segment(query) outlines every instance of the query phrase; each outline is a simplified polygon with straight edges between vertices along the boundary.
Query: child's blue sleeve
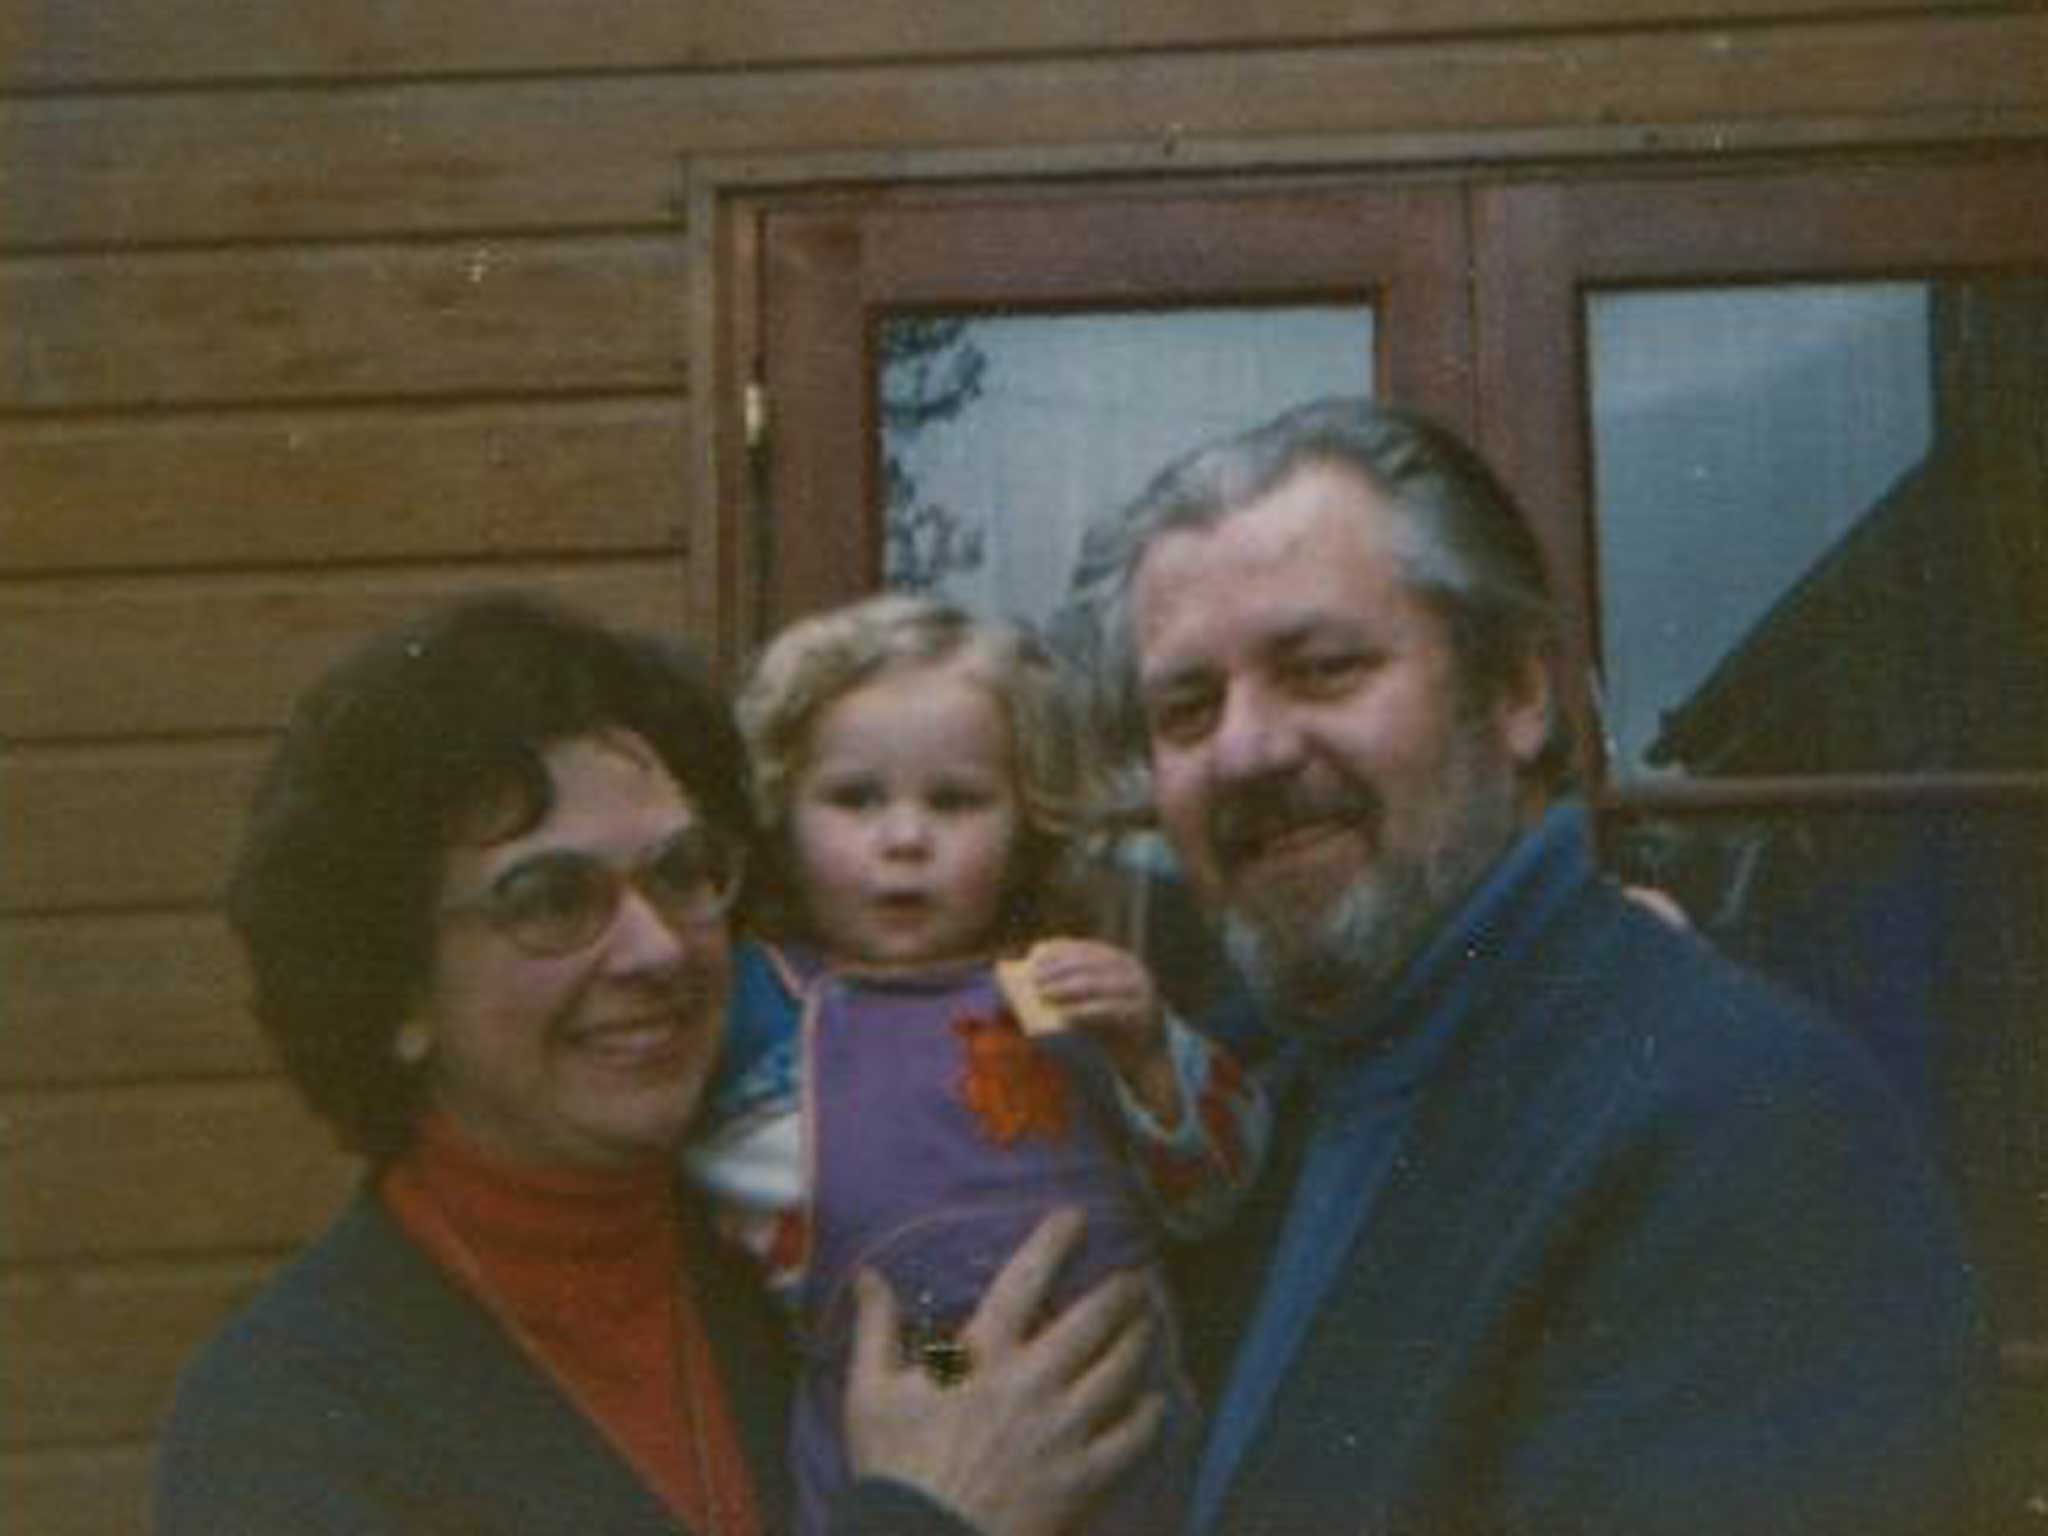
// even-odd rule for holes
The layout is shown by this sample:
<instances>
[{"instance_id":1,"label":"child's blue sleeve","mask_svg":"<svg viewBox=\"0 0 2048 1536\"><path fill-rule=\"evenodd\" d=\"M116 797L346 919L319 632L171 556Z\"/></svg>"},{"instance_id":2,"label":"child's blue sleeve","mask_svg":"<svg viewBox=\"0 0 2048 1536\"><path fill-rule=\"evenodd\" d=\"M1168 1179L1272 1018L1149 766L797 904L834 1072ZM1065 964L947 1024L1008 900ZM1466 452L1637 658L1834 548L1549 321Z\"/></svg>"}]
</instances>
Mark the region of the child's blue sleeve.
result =
<instances>
[{"instance_id":1,"label":"child's blue sleeve","mask_svg":"<svg viewBox=\"0 0 2048 1536\"><path fill-rule=\"evenodd\" d=\"M706 1095L711 1116L723 1120L777 1094L787 1094L800 1025L799 1006L768 951L758 943L743 940L734 945L734 972L723 1052Z\"/></svg>"}]
</instances>

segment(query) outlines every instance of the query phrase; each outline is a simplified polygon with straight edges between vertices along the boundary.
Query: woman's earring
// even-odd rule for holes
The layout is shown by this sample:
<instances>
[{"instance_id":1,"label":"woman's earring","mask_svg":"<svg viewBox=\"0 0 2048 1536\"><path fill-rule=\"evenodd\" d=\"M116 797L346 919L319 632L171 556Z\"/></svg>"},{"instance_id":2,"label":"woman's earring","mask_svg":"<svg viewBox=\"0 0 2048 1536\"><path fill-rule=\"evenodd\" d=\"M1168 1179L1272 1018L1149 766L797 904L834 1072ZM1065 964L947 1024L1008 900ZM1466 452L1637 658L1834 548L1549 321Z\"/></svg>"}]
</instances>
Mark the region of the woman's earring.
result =
<instances>
[{"instance_id":1,"label":"woman's earring","mask_svg":"<svg viewBox=\"0 0 2048 1536\"><path fill-rule=\"evenodd\" d=\"M417 1067L426 1060L431 1048L431 1039L425 1025L415 1019L402 1025L393 1042L393 1055L405 1067Z\"/></svg>"}]
</instances>

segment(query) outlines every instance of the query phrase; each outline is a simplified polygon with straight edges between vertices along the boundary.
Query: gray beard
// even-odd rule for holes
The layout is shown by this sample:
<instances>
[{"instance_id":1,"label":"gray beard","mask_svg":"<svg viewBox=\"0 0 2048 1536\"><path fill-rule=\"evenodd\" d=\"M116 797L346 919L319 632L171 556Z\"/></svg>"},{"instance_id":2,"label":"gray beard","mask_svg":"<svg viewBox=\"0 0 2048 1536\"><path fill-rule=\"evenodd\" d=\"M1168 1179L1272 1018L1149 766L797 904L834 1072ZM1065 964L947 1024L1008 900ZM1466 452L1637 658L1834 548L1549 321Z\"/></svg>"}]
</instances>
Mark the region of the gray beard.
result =
<instances>
[{"instance_id":1,"label":"gray beard","mask_svg":"<svg viewBox=\"0 0 2048 1536\"><path fill-rule=\"evenodd\" d=\"M1234 908L1224 917L1223 936L1227 954L1261 1002L1272 1024L1307 1033L1344 1015L1388 985L1438 922L1438 901L1417 866L1407 865L1356 881L1314 916Z\"/></svg>"},{"instance_id":2,"label":"gray beard","mask_svg":"<svg viewBox=\"0 0 2048 1536\"><path fill-rule=\"evenodd\" d=\"M1507 847L1517 831L1516 799L1511 775L1503 786L1486 785L1468 754L1460 753L1450 765L1455 813L1440 846L1425 855L1382 860L1379 867L1353 881L1316 911L1305 911L1297 901L1234 905L1223 914L1222 935L1226 952L1274 1025L1293 1033L1315 1034L1349 1016L1388 988L1414 955L1442 928Z\"/></svg>"}]
</instances>

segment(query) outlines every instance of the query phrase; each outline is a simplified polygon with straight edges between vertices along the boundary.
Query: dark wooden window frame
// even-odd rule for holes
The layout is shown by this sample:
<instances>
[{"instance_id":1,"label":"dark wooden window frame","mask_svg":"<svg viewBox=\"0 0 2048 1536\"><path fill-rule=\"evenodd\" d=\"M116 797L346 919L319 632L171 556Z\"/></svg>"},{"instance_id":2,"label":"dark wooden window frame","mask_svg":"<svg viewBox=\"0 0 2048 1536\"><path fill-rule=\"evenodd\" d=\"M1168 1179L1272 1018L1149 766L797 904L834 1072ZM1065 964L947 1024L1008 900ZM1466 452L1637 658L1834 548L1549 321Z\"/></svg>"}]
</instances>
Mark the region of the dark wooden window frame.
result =
<instances>
[{"instance_id":1,"label":"dark wooden window frame","mask_svg":"<svg viewBox=\"0 0 2048 1536\"><path fill-rule=\"evenodd\" d=\"M1607 173L1483 185L1474 192L1475 308L1482 317L1479 392L1482 443L1546 534L1567 612L1576 616L1571 660L1577 677L1590 677L1601 655L1583 301L1594 290L2048 271L2048 230L2038 211L2048 203L2048 155L2038 150L1998 156L1944 156L1844 164L1683 167L1652 175ZM1605 807L1702 812L1999 803L2048 799L2048 772L1867 773L1611 784L1602 765L1595 784Z\"/></svg>"},{"instance_id":2,"label":"dark wooden window frame","mask_svg":"<svg viewBox=\"0 0 2048 1536\"><path fill-rule=\"evenodd\" d=\"M1532 510L1575 624L1567 641L1567 701L1589 750L1588 782L1602 809L1729 810L2048 799L2048 773L1873 774L1612 786L1601 761L1591 679L1599 656L1581 299L1591 288L1871 277L2048 266L2038 208L2048 201L2048 143L2024 138L1851 153L1830 149L1704 155L1676 140L1650 153L1560 156L1555 141L1463 140L1428 147L1378 146L1345 162L1341 146L1324 146L1323 163L1189 167L1144 150L1018 170L1026 156L871 158L696 167L690 207L698 271L695 342L714 408L698 413L697 612L720 615L720 648L736 661L782 618L870 590L880 577L870 332L881 316L909 311L1171 307L1202 303L1375 302L1381 328L1377 385L1470 431ZM765 419L749 422L751 400L766 400Z\"/></svg>"},{"instance_id":3,"label":"dark wooden window frame","mask_svg":"<svg viewBox=\"0 0 2048 1536\"><path fill-rule=\"evenodd\" d=\"M726 207L723 251L705 253L732 273L734 302L705 317L698 343L721 361L724 406L700 425L708 475L700 481L720 511L699 519L701 544L721 552L704 612L721 612L727 653L742 653L779 620L870 590L880 579L871 333L883 315L1010 308L1065 312L1202 305L1371 304L1382 321L1377 359L1361 359L1361 375L1470 429L1473 423L1465 210L1461 195L1425 178L1370 189L1176 180L1147 189L1092 182L962 188L922 185L738 197ZM749 400L767 400L765 421L748 422Z\"/></svg>"}]
</instances>

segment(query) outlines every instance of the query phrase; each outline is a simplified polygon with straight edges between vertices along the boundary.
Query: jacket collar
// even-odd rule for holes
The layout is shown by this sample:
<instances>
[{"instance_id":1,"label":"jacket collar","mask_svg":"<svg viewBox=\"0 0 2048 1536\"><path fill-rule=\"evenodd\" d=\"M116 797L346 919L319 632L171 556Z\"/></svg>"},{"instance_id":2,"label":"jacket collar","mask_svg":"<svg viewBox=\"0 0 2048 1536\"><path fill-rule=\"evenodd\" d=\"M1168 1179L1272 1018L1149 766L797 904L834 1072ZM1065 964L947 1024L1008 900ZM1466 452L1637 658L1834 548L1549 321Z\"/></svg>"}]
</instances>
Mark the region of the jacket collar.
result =
<instances>
[{"instance_id":1,"label":"jacket collar","mask_svg":"<svg viewBox=\"0 0 2048 1536\"><path fill-rule=\"evenodd\" d=\"M1560 912L1597 878L1590 844L1590 819L1582 803L1570 801L1553 806L1503 854L1437 934L1410 959L1387 992L1358 1006L1340 1023L1302 1032L1304 1067L1326 1105L1406 1092L1426 1078L1467 1030L1495 988L1520 971L1522 961L1549 930Z\"/></svg>"}]
</instances>

